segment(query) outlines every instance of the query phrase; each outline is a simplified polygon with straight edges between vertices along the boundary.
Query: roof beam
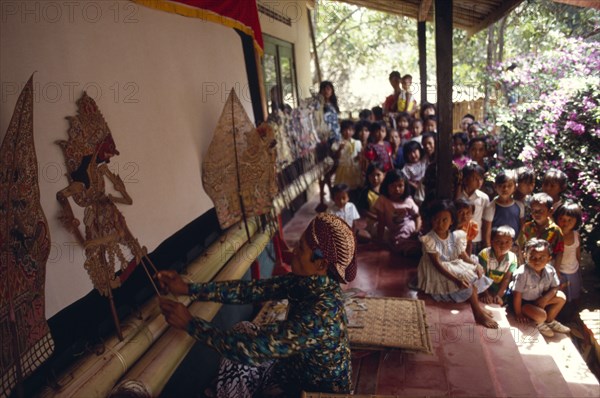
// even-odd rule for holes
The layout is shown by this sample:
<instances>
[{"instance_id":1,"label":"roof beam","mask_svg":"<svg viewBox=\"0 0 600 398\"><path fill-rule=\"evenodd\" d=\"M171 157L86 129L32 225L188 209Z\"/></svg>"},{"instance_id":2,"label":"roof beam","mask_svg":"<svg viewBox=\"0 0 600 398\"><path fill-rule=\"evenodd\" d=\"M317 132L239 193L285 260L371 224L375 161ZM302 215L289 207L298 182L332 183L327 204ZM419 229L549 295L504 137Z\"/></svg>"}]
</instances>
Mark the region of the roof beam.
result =
<instances>
[{"instance_id":1,"label":"roof beam","mask_svg":"<svg viewBox=\"0 0 600 398\"><path fill-rule=\"evenodd\" d=\"M467 31L467 37L469 37L499 20L507 14L524 0L453 0L453 26ZM419 21L432 20L431 9L433 0L335 0L337 1L361 7L365 7L379 11L411 18L415 18ZM554 0L557 1L586 1L584 0Z\"/></svg>"},{"instance_id":2,"label":"roof beam","mask_svg":"<svg viewBox=\"0 0 600 398\"><path fill-rule=\"evenodd\" d=\"M589 8L593 8L600 9L600 2L597 1L599 0L552 0L557 3L562 3L575 6Z\"/></svg>"},{"instance_id":3,"label":"roof beam","mask_svg":"<svg viewBox=\"0 0 600 398\"><path fill-rule=\"evenodd\" d=\"M418 21L421 22L426 21L432 4L432 0L421 0L418 13Z\"/></svg>"},{"instance_id":4,"label":"roof beam","mask_svg":"<svg viewBox=\"0 0 600 398\"><path fill-rule=\"evenodd\" d=\"M520 4L524 0L506 0L501 3L497 9L490 13L487 17L471 28L467 29L467 38L472 36L481 30L489 26L499 20L506 15Z\"/></svg>"},{"instance_id":5,"label":"roof beam","mask_svg":"<svg viewBox=\"0 0 600 398\"><path fill-rule=\"evenodd\" d=\"M395 15L400 15L412 18L417 18L418 10L418 4L406 3L407 2L385 0L381 1L367 0L336 0L338 1L361 7L365 7L370 9Z\"/></svg>"}]
</instances>

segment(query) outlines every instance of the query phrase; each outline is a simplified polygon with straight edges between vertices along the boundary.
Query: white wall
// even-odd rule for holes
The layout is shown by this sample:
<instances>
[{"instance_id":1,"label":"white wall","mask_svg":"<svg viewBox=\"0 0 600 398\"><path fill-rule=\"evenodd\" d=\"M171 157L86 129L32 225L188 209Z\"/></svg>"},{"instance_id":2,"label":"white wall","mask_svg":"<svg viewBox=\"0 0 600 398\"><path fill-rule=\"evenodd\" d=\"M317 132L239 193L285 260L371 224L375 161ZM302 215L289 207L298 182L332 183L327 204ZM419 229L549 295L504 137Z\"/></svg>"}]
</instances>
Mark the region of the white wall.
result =
<instances>
[{"instance_id":1,"label":"white wall","mask_svg":"<svg viewBox=\"0 0 600 398\"><path fill-rule=\"evenodd\" d=\"M96 100L111 130L120 153L109 165L120 174L133 201L133 206L119 205L133 234L151 251L164 240L213 206L201 185L201 164L229 90L235 86L249 116L252 112L240 37L234 30L217 24L154 10L129 2L108 0L67 2L51 1L0 1L0 73L1 87L0 110L0 139L4 138L20 89L35 70L34 134L38 161L41 202L50 226L52 249L47 265L46 296L46 314L48 318L89 292L93 287L83 267L84 253L58 222L59 206L55 198L56 192L67 186L63 156L55 141L67 138L68 124L64 117L76 114L76 101L84 89Z\"/></svg>"},{"instance_id":2,"label":"white wall","mask_svg":"<svg viewBox=\"0 0 600 398\"><path fill-rule=\"evenodd\" d=\"M307 9L308 4L306 0L262 0L258 1L275 12L291 19L292 25L289 26L260 12L259 16L262 32L277 38L294 44L297 78L298 82L299 98L302 99L310 97L310 88L319 90L315 85L313 88L311 70L311 57L310 52L311 46L309 24Z\"/></svg>"}]
</instances>

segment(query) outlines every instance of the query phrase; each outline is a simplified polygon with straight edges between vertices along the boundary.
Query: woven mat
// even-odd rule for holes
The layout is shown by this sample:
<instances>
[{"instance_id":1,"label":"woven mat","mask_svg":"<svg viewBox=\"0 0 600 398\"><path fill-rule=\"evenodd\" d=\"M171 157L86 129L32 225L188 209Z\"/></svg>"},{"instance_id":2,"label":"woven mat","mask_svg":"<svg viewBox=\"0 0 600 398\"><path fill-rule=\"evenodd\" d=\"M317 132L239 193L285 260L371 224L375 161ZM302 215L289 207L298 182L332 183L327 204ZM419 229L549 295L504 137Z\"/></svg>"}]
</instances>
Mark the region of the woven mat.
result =
<instances>
[{"instance_id":1,"label":"woven mat","mask_svg":"<svg viewBox=\"0 0 600 398\"><path fill-rule=\"evenodd\" d=\"M350 298L345 301L351 345L354 348L379 349L390 348L399 348L407 350L431 353L432 347L428 331L425 313L425 305L423 301L403 298L377 297L369 297L367 298ZM263 324L284 320L287 313L287 300L267 302L254 319L254 323Z\"/></svg>"}]
</instances>

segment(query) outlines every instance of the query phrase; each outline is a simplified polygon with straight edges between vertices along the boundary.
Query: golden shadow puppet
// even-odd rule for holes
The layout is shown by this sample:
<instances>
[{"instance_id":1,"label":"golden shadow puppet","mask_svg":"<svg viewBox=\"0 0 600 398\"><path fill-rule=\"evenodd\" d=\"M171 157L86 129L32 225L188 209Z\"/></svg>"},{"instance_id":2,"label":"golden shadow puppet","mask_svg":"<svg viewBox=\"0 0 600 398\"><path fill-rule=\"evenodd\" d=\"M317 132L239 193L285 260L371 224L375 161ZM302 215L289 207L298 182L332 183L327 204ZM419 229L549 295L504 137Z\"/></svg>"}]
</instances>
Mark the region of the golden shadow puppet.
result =
<instances>
[{"instance_id":1,"label":"golden shadow puppet","mask_svg":"<svg viewBox=\"0 0 600 398\"><path fill-rule=\"evenodd\" d=\"M70 126L68 131L69 139L56 142L63 150L68 171L67 176L70 185L57 193L57 199L62 206L61 222L76 238L85 250L86 259L84 265L94 286L100 294L109 298L117 331L122 340L120 328L112 297L112 289L119 287L140 261L152 282L152 279L143 261L147 260L156 273L156 269L147 256L146 251L133 236L115 203L131 205L133 203L120 176L112 172L107 165L112 157L120 154L117 150L109 128L95 101L84 92L81 98L77 101L78 111L77 116L67 116ZM69 198L84 209L83 223L85 227L85 236L81 233L79 220L75 218ZM114 188L121 196L115 196L105 191L105 177L112 183ZM115 273L117 264L123 273L119 276ZM133 258L128 260L126 255Z\"/></svg>"}]
</instances>

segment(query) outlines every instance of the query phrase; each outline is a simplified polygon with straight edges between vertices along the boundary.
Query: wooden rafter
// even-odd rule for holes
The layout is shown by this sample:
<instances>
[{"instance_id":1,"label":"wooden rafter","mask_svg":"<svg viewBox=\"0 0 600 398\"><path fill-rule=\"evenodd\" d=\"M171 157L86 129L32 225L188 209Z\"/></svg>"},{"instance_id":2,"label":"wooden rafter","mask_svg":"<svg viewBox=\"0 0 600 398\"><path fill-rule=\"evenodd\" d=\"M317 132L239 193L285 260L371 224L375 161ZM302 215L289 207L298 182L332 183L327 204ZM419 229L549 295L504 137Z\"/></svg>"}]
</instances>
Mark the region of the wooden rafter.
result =
<instances>
[{"instance_id":1,"label":"wooden rafter","mask_svg":"<svg viewBox=\"0 0 600 398\"><path fill-rule=\"evenodd\" d=\"M485 28L500 19L508 13L524 0L453 0L453 27L465 30L471 35ZM433 0L336 0L338 1L383 12L404 16L422 21L431 21L433 13L431 11ZM578 2L575 0L555 0L567 2L571 1ZM583 3L586 1L579 1Z\"/></svg>"},{"instance_id":2,"label":"wooden rafter","mask_svg":"<svg viewBox=\"0 0 600 398\"><path fill-rule=\"evenodd\" d=\"M511 11L519 5L523 0L506 0L501 2L500 2L499 6L492 12L490 13L482 20L477 24L471 28L467 29L468 37L472 36L481 30L486 28L495 22L499 20L505 16Z\"/></svg>"},{"instance_id":3,"label":"wooden rafter","mask_svg":"<svg viewBox=\"0 0 600 398\"><path fill-rule=\"evenodd\" d=\"M427 20L431 8L432 2L432 0L421 0L420 7L419 5L418 19L419 23Z\"/></svg>"}]
</instances>

